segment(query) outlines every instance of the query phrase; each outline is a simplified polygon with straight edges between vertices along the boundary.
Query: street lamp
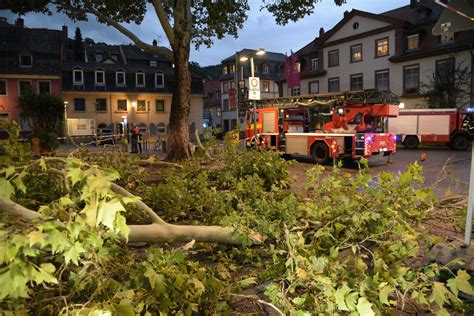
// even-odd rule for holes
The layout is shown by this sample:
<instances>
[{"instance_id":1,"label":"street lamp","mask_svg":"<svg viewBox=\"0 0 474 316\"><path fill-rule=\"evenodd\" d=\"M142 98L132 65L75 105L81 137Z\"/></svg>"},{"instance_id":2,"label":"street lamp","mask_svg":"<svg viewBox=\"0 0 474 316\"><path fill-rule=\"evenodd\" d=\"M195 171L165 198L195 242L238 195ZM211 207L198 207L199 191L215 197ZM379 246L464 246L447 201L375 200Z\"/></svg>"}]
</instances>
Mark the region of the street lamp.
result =
<instances>
[{"instance_id":1,"label":"street lamp","mask_svg":"<svg viewBox=\"0 0 474 316\"><path fill-rule=\"evenodd\" d=\"M64 133L65 139L66 149L68 149L68 130L67 117L67 113L68 101L64 101Z\"/></svg>"},{"instance_id":2,"label":"street lamp","mask_svg":"<svg viewBox=\"0 0 474 316\"><path fill-rule=\"evenodd\" d=\"M254 62L253 55L250 55L250 57L244 55L240 57L240 62L244 62L250 59L250 63L251 77L255 77L254 70ZM256 102L254 99L252 103L253 107L253 115L252 119L253 119L254 130L254 134L255 140L257 136L257 132L256 113ZM265 54L265 49L261 48L254 54L257 56L261 56Z\"/></svg>"}]
</instances>

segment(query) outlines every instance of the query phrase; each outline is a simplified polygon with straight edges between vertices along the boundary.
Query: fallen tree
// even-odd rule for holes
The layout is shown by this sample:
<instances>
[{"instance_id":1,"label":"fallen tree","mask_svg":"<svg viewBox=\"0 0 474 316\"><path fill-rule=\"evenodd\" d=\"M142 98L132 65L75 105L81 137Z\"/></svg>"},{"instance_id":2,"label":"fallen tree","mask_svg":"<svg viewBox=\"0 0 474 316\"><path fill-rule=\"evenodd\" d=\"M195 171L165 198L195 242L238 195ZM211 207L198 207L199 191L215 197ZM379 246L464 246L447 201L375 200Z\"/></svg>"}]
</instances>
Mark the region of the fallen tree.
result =
<instances>
[{"instance_id":1,"label":"fallen tree","mask_svg":"<svg viewBox=\"0 0 474 316\"><path fill-rule=\"evenodd\" d=\"M78 160L70 161L57 158L44 158L37 164L42 164L44 171L57 175L65 181L71 181L71 177L74 177L73 183L80 180L82 182L87 183L87 177L91 175L90 170L82 170L86 167L95 169L94 181L99 181L102 176L106 179L102 185L102 189L109 187L111 192L117 193L122 197L134 199L131 202L136 208L148 216L151 220L153 224L143 225L128 225L129 234L126 236L129 242L147 242L156 243L179 242L189 242L193 240L197 242L214 242L226 244L242 244L242 238L232 227L210 226L175 225L167 223L142 201L122 187L110 180L118 179L118 174L111 175L112 178L107 179L96 166L88 166ZM0 194L0 211L24 218L29 220L43 218L42 214L34 210L29 209L4 197L6 193ZM47 161L52 161L57 164L59 162L64 164L64 166L70 166L70 169L61 170L47 166ZM14 179L18 179L16 184L17 188L22 186L18 182L21 178L10 175ZM4 188L12 193L11 188L14 187L10 184ZM104 212L109 212L116 213L116 210L104 210ZM254 238L254 243L260 243L260 240ZM106 199L110 197L110 193L107 193ZM121 209L122 206L114 205ZM30 169L34 164L28 166Z\"/></svg>"}]
</instances>

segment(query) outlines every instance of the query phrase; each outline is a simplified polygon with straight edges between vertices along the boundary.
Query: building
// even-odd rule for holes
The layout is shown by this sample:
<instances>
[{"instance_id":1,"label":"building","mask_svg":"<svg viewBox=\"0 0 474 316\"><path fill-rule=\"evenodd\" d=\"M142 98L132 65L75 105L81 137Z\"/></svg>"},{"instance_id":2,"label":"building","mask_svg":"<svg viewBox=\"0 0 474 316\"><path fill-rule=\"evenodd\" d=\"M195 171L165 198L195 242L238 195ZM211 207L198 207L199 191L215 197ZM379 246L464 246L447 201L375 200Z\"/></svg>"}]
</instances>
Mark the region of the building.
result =
<instances>
[{"instance_id":1,"label":"building","mask_svg":"<svg viewBox=\"0 0 474 316\"><path fill-rule=\"evenodd\" d=\"M204 93L203 118L203 123L206 127L219 128L221 127L221 86L219 77L220 77L221 65L213 65L200 68L204 77L203 81L204 87Z\"/></svg>"},{"instance_id":2,"label":"building","mask_svg":"<svg viewBox=\"0 0 474 316\"><path fill-rule=\"evenodd\" d=\"M26 28L23 19L17 19L14 25L9 24L2 18L0 25L0 119L18 121L24 131L29 129L26 123L21 121L17 104L17 99L26 88L31 87L36 91L42 93L61 94L61 64L67 44L67 27L63 26L62 30L38 29Z\"/></svg>"},{"instance_id":3,"label":"building","mask_svg":"<svg viewBox=\"0 0 474 316\"><path fill-rule=\"evenodd\" d=\"M274 98L280 96L280 91L278 83L283 78L285 55L280 53L268 52L262 55L256 55L257 51L249 49L244 49L225 59L221 63L221 73L220 77L221 95L221 126L224 132L235 129L237 125L237 112L235 99L236 87L236 68L240 67L241 80L244 81L245 88L249 86L248 79L251 74L250 65L250 61L240 61L239 57L237 66L236 63L236 54L241 57L254 58L254 73L256 77L260 77L260 84L261 98ZM239 117L239 123L243 129L244 120L242 114Z\"/></svg>"},{"instance_id":4,"label":"building","mask_svg":"<svg viewBox=\"0 0 474 316\"><path fill-rule=\"evenodd\" d=\"M333 92L377 88L383 90L390 90L399 95L406 108L426 107L427 103L424 93L427 85L436 73L442 76L448 67L459 66L472 70L474 60L470 50L474 48L474 31L466 31L455 33L446 33L440 36L432 36L432 30L441 13L443 8L430 0L411 0L408 5L386 12L378 14L356 10L344 13L343 19L327 32L321 28L317 37L297 52L300 66L300 86L289 89L284 80L283 85L283 95ZM453 106L467 106L474 103L473 90L473 71L471 75L469 86L466 90L466 97L462 104Z\"/></svg>"},{"instance_id":5,"label":"building","mask_svg":"<svg viewBox=\"0 0 474 316\"><path fill-rule=\"evenodd\" d=\"M62 77L63 91L63 98L68 105L67 114L68 119L95 119L98 131L104 128L110 129L119 135L127 124L135 123L147 135L157 135L164 138L167 132L173 91L175 86L173 64L162 56L145 52L133 45L110 45L102 43L87 43L84 47L84 61L74 61L70 52L67 59L63 64ZM203 87L202 77L197 73L192 71L191 104L189 117L190 133L194 133L195 129L202 130Z\"/></svg>"}]
</instances>

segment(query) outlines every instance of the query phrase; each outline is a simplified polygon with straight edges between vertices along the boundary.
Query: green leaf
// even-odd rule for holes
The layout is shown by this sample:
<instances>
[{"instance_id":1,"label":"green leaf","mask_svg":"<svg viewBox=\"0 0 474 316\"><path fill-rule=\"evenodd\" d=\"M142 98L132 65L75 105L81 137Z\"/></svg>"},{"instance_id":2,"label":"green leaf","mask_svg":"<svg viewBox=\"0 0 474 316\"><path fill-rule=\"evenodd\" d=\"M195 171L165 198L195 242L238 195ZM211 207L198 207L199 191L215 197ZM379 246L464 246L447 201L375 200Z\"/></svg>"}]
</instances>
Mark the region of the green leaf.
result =
<instances>
[{"instance_id":1,"label":"green leaf","mask_svg":"<svg viewBox=\"0 0 474 316\"><path fill-rule=\"evenodd\" d=\"M433 287L432 293L430 297L430 302L434 302L440 307L442 307L447 301L447 297L449 293L449 292L443 284L439 282L434 282Z\"/></svg>"},{"instance_id":2,"label":"green leaf","mask_svg":"<svg viewBox=\"0 0 474 316\"><path fill-rule=\"evenodd\" d=\"M41 169L43 172L47 171L47 167L46 162L43 156L42 158L41 156L40 161L40 165Z\"/></svg>"},{"instance_id":3,"label":"green leaf","mask_svg":"<svg viewBox=\"0 0 474 316\"><path fill-rule=\"evenodd\" d=\"M390 305L390 302L388 301L388 297L393 291L394 290L392 286L388 285L386 285L382 287L379 292L379 299L381 303L386 305Z\"/></svg>"},{"instance_id":4,"label":"green leaf","mask_svg":"<svg viewBox=\"0 0 474 316\"><path fill-rule=\"evenodd\" d=\"M0 179L0 197L3 197L7 199L10 199L12 195L13 195L15 191L14 188L9 181L8 182L5 178L1 178L3 179Z\"/></svg>"},{"instance_id":5,"label":"green leaf","mask_svg":"<svg viewBox=\"0 0 474 316\"><path fill-rule=\"evenodd\" d=\"M67 264L72 261L74 264L78 265L78 260L80 256L80 254L86 252L86 251L79 242L75 242L71 247L70 249L64 252L65 263Z\"/></svg>"},{"instance_id":6,"label":"green leaf","mask_svg":"<svg viewBox=\"0 0 474 316\"><path fill-rule=\"evenodd\" d=\"M114 229L114 223L117 213L124 211L126 210L124 208L119 199L113 199L110 201L105 203L101 203L99 209L98 208L97 221L99 223L101 223L107 227L112 230Z\"/></svg>"},{"instance_id":7,"label":"green leaf","mask_svg":"<svg viewBox=\"0 0 474 316\"><path fill-rule=\"evenodd\" d=\"M457 275L456 277L448 280L447 282L447 286L449 287L456 297L458 296L458 292L461 291L469 295L474 295L474 292L471 285L469 281L470 277L470 275L463 270L458 270Z\"/></svg>"},{"instance_id":8,"label":"green leaf","mask_svg":"<svg viewBox=\"0 0 474 316\"><path fill-rule=\"evenodd\" d=\"M163 275L161 274L157 274L152 268L148 268L144 274L144 276L148 278L150 285L153 290L159 294L163 293L165 290L165 280Z\"/></svg>"},{"instance_id":9,"label":"green leaf","mask_svg":"<svg viewBox=\"0 0 474 316\"><path fill-rule=\"evenodd\" d=\"M337 305L339 310L344 311L350 311L350 310L347 306L345 300L345 296L351 292L351 290L345 283L343 286L336 290L335 294L334 294L336 302Z\"/></svg>"},{"instance_id":10,"label":"green leaf","mask_svg":"<svg viewBox=\"0 0 474 316\"><path fill-rule=\"evenodd\" d=\"M241 288L246 288L257 283L257 278L255 277L250 277L239 281L238 284Z\"/></svg>"},{"instance_id":11,"label":"green leaf","mask_svg":"<svg viewBox=\"0 0 474 316\"><path fill-rule=\"evenodd\" d=\"M361 316L375 316L375 314L371 307L373 305L364 297L360 297L357 304L357 310Z\"/></svg>"},{"instance_id":12,"label":"green leaf","mask_svg":"<svg viewBox=\"0 0 474 316\"><path fill-rule=\"evenodd\" d=\"M15 173L15 168L14 166L10 166L8 167L1 170L0 169L0 173L5 173L5 178L9 178L11 175Z\"/></svg>"}]
</instances>

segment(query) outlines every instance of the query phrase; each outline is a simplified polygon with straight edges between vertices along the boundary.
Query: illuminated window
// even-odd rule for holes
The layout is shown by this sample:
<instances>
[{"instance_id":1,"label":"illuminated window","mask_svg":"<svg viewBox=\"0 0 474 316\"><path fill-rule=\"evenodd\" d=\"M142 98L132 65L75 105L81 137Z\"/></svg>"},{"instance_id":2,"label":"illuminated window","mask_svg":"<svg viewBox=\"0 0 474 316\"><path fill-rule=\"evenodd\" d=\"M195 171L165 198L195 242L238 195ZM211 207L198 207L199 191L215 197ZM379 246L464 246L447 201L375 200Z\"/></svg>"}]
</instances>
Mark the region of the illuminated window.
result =
<instances>
[{"instance_id":1,"label":"illuminated window","mask_svg":"<svg viewBox=\"0 0 474 316\"><path fill-rule=\"evenodd\" d=\"M377 40L376 41L376 57L378 57L385 56L389 54L389 49L388 38L383 39Z\"/></svg>"},{"instance_id":2,"label":"illuminated window","mask_svg":"<svg viewBox=\"0 0 474 316\"><path fill-rule=\"evenodd\" d=\"M417 34L413 35L407 36L407 49L410 50L414 50L419 49L419 36L420 35Z\"/></svg>"},{"instance_id":3,"label":"illuminated window","mask_svg":"<svg viewBox=\"0 0 474 316\"><path fill-rule=\"evenodd\" d=\"M350 51L351 49L351 62L357 62L362 61L362 44L358 44L358 45L351 46Z\"/></svg>"}]
</instances>

